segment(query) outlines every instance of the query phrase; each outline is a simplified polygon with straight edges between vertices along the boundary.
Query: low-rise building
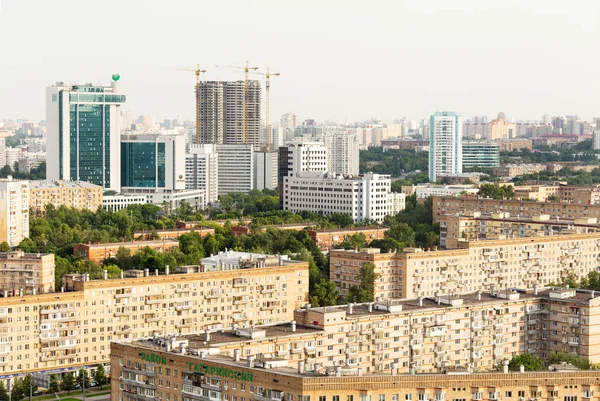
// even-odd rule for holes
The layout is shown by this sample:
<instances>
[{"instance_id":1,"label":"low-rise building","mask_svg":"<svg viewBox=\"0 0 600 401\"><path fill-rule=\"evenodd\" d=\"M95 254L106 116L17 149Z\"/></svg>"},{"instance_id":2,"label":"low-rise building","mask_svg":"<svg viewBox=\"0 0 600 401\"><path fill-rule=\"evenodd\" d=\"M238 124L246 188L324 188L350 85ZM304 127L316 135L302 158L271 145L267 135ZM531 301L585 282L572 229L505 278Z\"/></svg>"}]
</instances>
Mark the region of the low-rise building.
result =
<instances>
[{"instance_id":1,"label":"low-rise building","mask_svg":"<svg viewBox=\"0 0 600 401\"><path fill-rule=\"evenodd\" d=\"M147 203L147 198L143 195L137 195L131 194L127 195L115 193L115 194L104 195L102 201L102 206L104 210L111 212L115 212L126 208L132 205L145 204Z\"/></svg>"},{"instance_id":2,"label":"low-rise building","mask_svg":"<svg viewBox=\"0 0 600 401\"><path fill-rule=\"evenodd\" d=\"M479 212L465 212L460 214L443 215L440 220L440 246L449 249L458 248L458 241L489 240L494 240L512 238L523 238L539 236L548 236L562 234L574 234L600 232L600 225L595 217L582 218L571 220L552 219L550 215L542 215L530 217L511 216L508 212L489 213L483 214Z\"/></svg>"},{"instance_id":3,"label":"low-rise building","mask_svg":"<svg viewBox=\"0 0 600 401\"><path fill-rule=\"evenodd\" d=\"M600 375L597 371L579 371L571 365L553 365L549 371L509 373L508 360L517 355L529 353L548 359L556 351L582 356L593 362L600 360L596 343L598 335L596 314L600 298L591 292L550 288L537 294L513 291L473 294L462 297L442 297L319 308L308 308L295 311L293 321L284 324L168 337L153 336L126 343L113 343L111 347L111 383L113 400L133 401L143 397L180 398L184 401L235 399L246 397L258 400L324 400L434 400L458 399L485 400L570 397L593 398L593 391L598 391Z\"/></svg>"},{"instance_id":4,"label":"low-rise building","mask_svg":"<svg viewBox=\"0 0 600 401\"><path fill-rule=\"evenodd\" d=\"M385 237L385 233L390 227L379 226L359 227L355 227L340 229L332 229L308 230L309 238L323 251L327 251L344 242L347 238L357 234L361 234L365 236L365 241L370 242L376 239L381 239Z\"/></svg>"},{"instance_id":5,"label":"low-rise building","mask_svg":"<svg viewBox=\"0 0 600 401\"><path fill-rule=\"evenodd\" d=\"M499 150L508 152L513 151L518 151L524 149L533 150L533 145L531 139L511 139L513 140L503 141L499 142Z\"/></svg>"},{"instance_id":6,"label":"low-rise building","mask_svg":"<svg viewBox=\"0 0 600 401\"><path fill-rule=\"evenodd\" d=\"M571 203L547 202L535 202L523 200L503 200L487 199L475 197L460 197L434 196L433 201L433 223L439 222L442 215L460 213L467 211L475 211L483 213L508 212L515 216L531 216L548 214L553 218L572 220L579 218L596 217L600 217L600 204L593 203L589 204L575 202ZM569 196L568 191L565 196Z\"/></svg>"},{"instance_id":7,"label":"low-rise building","mask_svg":"<svg viewBox=\"0 0 600 401\"><path fill-rule=\"evenodd\" d=\"M358 251L332 250L330 254L330 280L334 281L342 294L346 294L351 287L359 285L360 268L365 263L373 263L378 278L374 284L375 298L411 298L433 296L437 294L459 294L503 288L529 288L559 282L562 278L572 276L579 280L597 269L599 257L600 232L584 234L569 234L540 237L514 238L498 240L457 241L458 249L448 250L426 250L418 248L404 248L403 252L380 253L378 248Z\"/></svg>"},{"instance_id":8,"label":"low-rise building","mask_svg":"<svg viewBox=\"0 0 600 401\"><path fill-rule=\"evenodd\" d=\"M175 239L179 238L179 236L193 232L197 233L202 237L209 235L209 234L214 235L215 229L211 227L201 226L185 229L178 228L174 229L148 230L137 231L133 234L136 240L144 240L167 239Z\"/></svg>"},{"instance_id":9,"label":"low-rise building","mask_svg":"<svg viewBox=\"0 0 600 401\"><path fill-rule=\"evenodd\" d=\"M270 228L276 228L282 230L289 230L300 231L310 226L312 223L287 223L289 224L269 225L263 226L257 229L258 231L263 232ZM249 225L238 225L240 224L232 226L232 233L234 236L247 235L251 234L251 229Z\"/></svg>"},{"instance_id":10,"label":"low-rise building","mask_svg":"<svg viewBox=\"0 0 600 401\"><path fill-rule=\"evenodd\" d=\"M501 177L511 177L522 176L528 174L536 174L547 169L545 164L506 164L498 167L494 167L493 170L494 175Z\"/></svg>"},{"instance_id":11,"label":"low-rise building","mask_svg":"<svg viewBox=\"0 0 600 401\"><path fill-rule=\"evenodd\" d=\"M252 326L273 324L293 320L295 310L308 302L308 262L253 255L255 263L242 265L239 269L211 269L205 272L203 266L185 266L177 270L185 273L174 274L166 268L165 274L157 275L145 271L115 279L89 280L87 275L68 275L63 277L63 292L0 298L0 379L5 380L32 373L61 375L66 371L88 368L109 362L110 342L115 341L130 341L154 336L179 335L209 331L230 330L234 327L251 329Z\"/></svg>"},{"instance_id":12,"label":"low-rise building","mask_svg":"<svg viewBox=\"0 0 600 401\"><path fill-rule=\"evenodd\" d=\"M75 244L73 247L73 255L96 263L100 263L107 258L115 257L118 250L122 248L129 250L133 256L133 254L142 249L148 247L159 252L165 252L178 247L180 243L176 240L168 239L161 239L163 240L149 241L137 241L112 243L80 244Z\"/></svg>"},{"instance_id":13,"label":"low-rise building","mask_svg":"<svg viewBox=\"0 0 600 401\"><path fill-rule=\"evenodd\" d=\"M32 295L50 292L54 292L55 286L55 267L53 254L42 254L26 253L19 250L6 253L0 253L0 291L3 297L22 295Z\"/></svg>"},{"instance_id":14,"label":"low-rise building","mask_svg":"<svg viewBox=\"0 0 600 401\"><path fill-rule=\"evenodd\" d=\"M380 223L390 212L389 198L390 190L390 176L369 173L358 177L350 177L328 173L312 172L298 172L291 175L283 177L282 197L283 209L294 212L309 211L329 215L336 213L348 214L356 222L361 222L367 219Z\"/></svg>"},{"instance_id":15,"label":"low-rise building","mask_svg":"<svg viewBox=\"0 0 600 401\"><path fill-rule=\"evenodd\" d=\"M480 191L476 186L471 184L459 185L449 185L427 184L418 184L416 185L402 186L402 192L408 195L416 194L417 199L425 199L431 196L454 196L464 194L476 194Z\"/></svg>"},{"instance_id":16,"label":"low-rise building","mask_svg":"<svg viewBox=\"0 0 600 401\"><path fill-rule=\"evenodd\" d=\"M56 208L63 206L79 209L84 209L92 211L96 211L103 203L103 188L100 186L81 181L68 181L60 180L56 181L46 180L41 180L37 181L29 181L29 206L36 216L44 215L46 211L46 206L51 204Z\"/></svg>"}]
</instances>

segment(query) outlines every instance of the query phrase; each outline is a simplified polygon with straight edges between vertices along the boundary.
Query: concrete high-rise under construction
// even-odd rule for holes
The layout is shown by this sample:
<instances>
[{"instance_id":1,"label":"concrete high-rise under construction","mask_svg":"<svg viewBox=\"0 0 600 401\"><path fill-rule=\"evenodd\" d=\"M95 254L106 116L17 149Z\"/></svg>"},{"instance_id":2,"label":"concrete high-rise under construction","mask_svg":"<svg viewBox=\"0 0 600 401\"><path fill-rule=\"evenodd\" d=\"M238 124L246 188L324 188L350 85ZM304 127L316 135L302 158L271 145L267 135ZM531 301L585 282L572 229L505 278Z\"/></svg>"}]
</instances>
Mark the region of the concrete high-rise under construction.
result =
<instances>
[{"instance_id":1,"label":"concrete high-rise under construction","mask_svg":"<svg viewBox=\"0 0 600 401\"><path fill-rule=\"evenodd\" d=\"M201 83L200 90L201 143L224 144L251 144L257 146L261 145L261 91L260 82L256 80L248 80L247 109L245 103L246 84L244 80L239 81L205 81ZM247 129L247 138L245 134Z\"/></svg>"}]
</instances>

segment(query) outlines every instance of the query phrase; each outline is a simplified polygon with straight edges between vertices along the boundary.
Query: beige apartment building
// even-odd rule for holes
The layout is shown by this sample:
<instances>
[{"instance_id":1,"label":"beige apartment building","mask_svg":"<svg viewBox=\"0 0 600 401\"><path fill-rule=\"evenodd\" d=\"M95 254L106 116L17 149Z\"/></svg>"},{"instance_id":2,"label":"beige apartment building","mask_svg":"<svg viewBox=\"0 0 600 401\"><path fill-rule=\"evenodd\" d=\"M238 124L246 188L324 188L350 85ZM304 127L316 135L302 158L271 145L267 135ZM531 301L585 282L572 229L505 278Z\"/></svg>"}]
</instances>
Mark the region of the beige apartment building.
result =
<instances>
[{"instance_id":1,"label":"beige apartment building","mask_svg":"<svg viewBox=\"0 0 600 401\"><path fill-rule=\"evenodd\" d=\"M11 247L15 247L23 240L29 236L29 186L27 181L23 181L13 180L10 176L6 179L0 179L0 242L7 242Z\"/></svg>"},{"instance_id":2,"label":"beige apartment building","mask_svg":"<svg viewBox=\"0 0 600 401\"><path fill-rule=\"evenodd\" d=\"M600 218L600 204L559 203L557 202L538 202L515 200L501 200L487 199L475 197L446 197L434 196L432 208L433 210L433 222L436 223L440 221L442 215L460 213L471 211L485 213L508 212L513 216L532 216L548 214L554 219L556 218L570 220L592 217Z\"/></svg>"},{"instance_id":3,"label":"beige apartment building","mask_svg":"<svg viewBox=\"0 0 600 401\"><path fill-rule=\"evenodd\" d=\"M30 193L29 200L29 206L36 216L40 216L46 213L46 206L51 204L56 208L63 206L79 209L86 209L91 211L95 211L102 206L103 194L103 187L82 181L45 180L29 181L29 189Z\"/></svg>"},{"instance_id":4,"label":"beige apartment building","mask_svg":"<svg viewBox=\"0 0 600 401\"><path fill-rule=\"evenodd\" d=\"M375 284L375 297L383 299L428 297L440 294L460 294L509 288L527 288L560 282L562 277L573 275L577 278L585 277L600 266L600 233L590 233L496 240L459 241L457 250L425 250L418 248L405 248L402 252L380 253L378 249L369 249L358 251L334 250L330 251L330 279L335 282L340 292L345 295L351 287L359 285L359 273L362 263L373 263L379 278Z\"/></svg>"},{"instance_id":5,"label":"beige apartment building","mask_svg":"<svg viewBox=\"0 0 600 401\"><path fill-rule=\"evenodd\" d=\"M561 394L577 394L583 398L599 385L600 373L592 372L478 373L493 370L515 355L528 352L548 358L553 351L572 352L595 361L599 360L598 313L600 300L594 293L565 289L553 289L539 293L473 294L463 298L422 299L321 308L299 309L295 314L295 320L286 324L233 331L167 338L157 336L128 343L112 343L111 348L111 400L118 401L168 399L172 401L239 400L243 397L255 400L309 400L302 397L328 397L332 400L374 396L379 400L446 400L448 396L474 400L520 399L535 393L536 397ZM579 387L564 388L556 383L572 374ZM583 379L584 375L593 375L594 379ZM423 379L417 384L407 382Z\"/></svg>"},{"instance_id":6,"label":"beige apartment building","mask_svg":"<svg viewBox=\"0 0 600 401\"><path fill-rule=\"evenodd\" d=\"M294 309L306 304L308 297L308 263L284 260L278 257L264 257L260 256L243 264L243 268L228 266L228 270L217 268L203 273L201 268L187 270L196 272L184 274L146 275L140 277L88 281L85 275L72 275L64 277L66 292L0 298L0 379L8 375L96 365L109 362L109 345L111 341L129 341L139 338L151 337L155 333L162 335L178 335L197 332L275 323L293 320Z\"/></svg>"},{"instance_id":7,"label":"beige apartment building","mask_svg":"<svg viewBox=\"0 0 600 401\"><path fill-rule=\"evenodd\" d=\"M520 176L528 174L535 174L542 171L546 170L546 164L507 164L496 167L493 168L493 172L496 176L503 177L511 177Z\"/></svg>"},{"instance_id":8,"label":"beige apartment building","mask_svg":"<svg viewBox=\"0 0 600 401\"><path fill-rule=\"evenodd\" d=\"M44 293L54 292L55 286L55 263L53 254L27 254L19 250L6 253L0 253L0 280L1 278L0 290L2 297L6 297L20 295L32 295Z\"/></svg>"},{"instance_id":9,"label":"beige apartment building","mask_svg":"<svg viewBox=\"0 0 600 401\"><path fill-rule=\"evenodd\" d=\"M559 185L534 185L530 186L514 186L515 198L521 200L531 200L545 202L551 197L555 197L557 201L562 203L587 204L591 204L595 205L600 204L600 187L596 186L581 186Z\"/></svg>"},{"instance_id":10,"label":"beige apartment building","mask_svg":"<svg viewBox=\"0 0 600 401\"><path fill-rule=\"evenodd\" d=\"M440 244L441 248L453 249L458 248L458 241L489 240L495 240L513 238L522 238L538 236L546 236L562 234L571 234L600 232L600 225L596 217L580 218L573 220L552 219L549 215L543 215L528 217L511 216L509 212L491 213L483 214L479 212L465 212L460 214L442 215L440 221Z\"/></svg>"}]
</instances>

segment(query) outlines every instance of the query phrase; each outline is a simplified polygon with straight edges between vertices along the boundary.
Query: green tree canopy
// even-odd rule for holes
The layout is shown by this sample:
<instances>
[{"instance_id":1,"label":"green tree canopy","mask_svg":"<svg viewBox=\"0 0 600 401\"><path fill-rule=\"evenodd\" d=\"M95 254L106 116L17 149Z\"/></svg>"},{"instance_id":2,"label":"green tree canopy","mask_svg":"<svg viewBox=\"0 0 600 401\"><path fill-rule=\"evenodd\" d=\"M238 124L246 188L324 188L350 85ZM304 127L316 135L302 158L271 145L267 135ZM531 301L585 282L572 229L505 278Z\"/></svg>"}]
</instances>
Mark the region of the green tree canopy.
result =
<instances>
[{"instance_id":1,"label":"green tree canopy","mask_svg":"<svg viewBox=\"0 0 600 401\"><path fill-rule=\"evenodd\" d=\"M545 370L545 367L543 361L540 357L533 355L529 354L515 355L509 362L508 367L510 371L519 371L522 364L524 367L525 371L538 371Z\"/></svg>"}]
</instances>

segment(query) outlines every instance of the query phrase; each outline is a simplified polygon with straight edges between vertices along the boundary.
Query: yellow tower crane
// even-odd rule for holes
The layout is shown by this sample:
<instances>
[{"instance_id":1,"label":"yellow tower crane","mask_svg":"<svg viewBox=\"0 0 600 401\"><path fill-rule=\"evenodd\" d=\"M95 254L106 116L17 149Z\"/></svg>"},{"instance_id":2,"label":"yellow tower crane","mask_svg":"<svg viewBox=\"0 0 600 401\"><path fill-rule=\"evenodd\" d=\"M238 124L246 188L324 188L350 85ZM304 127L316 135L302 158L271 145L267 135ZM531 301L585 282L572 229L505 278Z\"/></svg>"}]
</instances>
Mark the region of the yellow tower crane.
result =
<instances>
[{"instance_id":1,"label":"yellow tower crane","mask_svg":"<svg viewBox=\"0 0 600 401\"><path fill-rule=\"evenodd\" d=\"M267 67L266 73L260 72L254 72L252 73L261 75L265 77L265 89L266 87L265 96L265 134L266 150L269 151L271 150L270 135L271 135L270 128L270 78L280 76L280 73L271 73L269 67Z\"/></svg>"},{"instance_id":2,"label":"yellow tower crane","mask_svg":"<svg viewBox=\"0 0 600 401\"><path fill-rule=\"evenodd\" d=\"M256 70L259 68L256 66L251 66L247 60L244 66L220 65L216 65L216 67L232 68L236 69L240 69L244 70L245 74L245 80L244 103L244 134L243 143L246 144L248 143L248 123L249 101L249 74L250 70Z\"/></svg>"},{"instance_id":3,"label":"yellow tower crane","mask_svg":"<svg viewBox=\"0 0 600 401\"><path fill-rule=\"evenodd\" d=\"M199 144L201 143L201 108L200 91L201 87L200 74L206 73L206 70L200 69L199 63L195 69L185 68L179 68L176 70L185 71L190 71L195 73L196 77L196 84L195 88L196 96L196 143Z\"/></svg>"}]
</instances>

